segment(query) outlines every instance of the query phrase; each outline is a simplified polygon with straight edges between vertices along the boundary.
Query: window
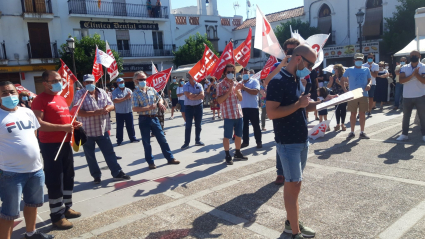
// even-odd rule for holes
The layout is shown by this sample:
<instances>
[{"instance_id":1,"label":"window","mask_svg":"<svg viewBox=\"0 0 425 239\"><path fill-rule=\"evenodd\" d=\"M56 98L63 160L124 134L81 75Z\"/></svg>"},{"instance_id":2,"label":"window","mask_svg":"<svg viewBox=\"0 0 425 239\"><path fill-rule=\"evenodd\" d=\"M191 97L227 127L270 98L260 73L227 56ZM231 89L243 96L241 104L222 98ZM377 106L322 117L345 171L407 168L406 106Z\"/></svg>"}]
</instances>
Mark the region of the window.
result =
<instances>
[{"instance_id":1,"label":"window","mask_svg":"<svg viewBox=\"0 0 425 239\"><path fill-rule=\"evenodd\" d=\"M130 49L129 41L130 39L128 30L116 30L117 46L120 56L127 57L131 56Z\"/></svg>"},{"instance_id":2,"label":"window","mask_svg":"<svg viewBox=\"0 0 425 239\"><path fill-rule=\"evenodd\" d=\"M323 4L321 7L319 12L318 27L323 34L327 34L332 33L332 25L331 10L327 4Z\"/></svg>"},{"instance_id":3,"label":"window","mask_svg":"<svg viewBox=\"0 0 425 239\"><path fill-rule=\"evenodd\" d=\"M88 30L89 29L75 29L73 30L74 34L74 38L81 40L84 37L89 35Z\"/></svg>"},{"instance_id":4,"label":"window","mask_svg":"<svg viewBox=\"0 0 425 239\"><path fill-rule=\"evenodd\" d=\"M365 19L363 27L363 36L364 36L366 40L379 39L383 34L383 13L382 0L368 0L366 6L366 10Z\"/></svg>"},{"instance_id":5,"label":"window","mask_svg":"<svg viewBox=\"0 0 425 239\"><path fill-rule=\"evenodd\" d=\"M153 46L155 50L162 49L163 49L163 32L161 31L154 31L152 32L153 42Z\"/></svg>"}]
</instances>

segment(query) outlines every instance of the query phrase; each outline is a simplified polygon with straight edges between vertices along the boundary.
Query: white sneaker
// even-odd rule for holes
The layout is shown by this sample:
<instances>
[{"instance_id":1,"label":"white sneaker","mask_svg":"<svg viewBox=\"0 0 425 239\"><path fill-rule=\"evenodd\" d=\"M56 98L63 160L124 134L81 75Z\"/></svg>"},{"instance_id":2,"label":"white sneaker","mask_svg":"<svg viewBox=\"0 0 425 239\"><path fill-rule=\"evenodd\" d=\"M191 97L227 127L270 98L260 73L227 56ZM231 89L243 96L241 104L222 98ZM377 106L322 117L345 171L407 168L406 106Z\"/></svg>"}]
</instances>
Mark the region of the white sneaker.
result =
<instances>
[{"instance_id":1,"label":"white sneaker","mask_svg":"<svg viewBox=\"0 0 425 239\"><path fill-rule=\"evenodd\" d=\"M168 119L173 120L175 118L172 116Z\"/></svg>"},{"instance_id":2,"label":"white sneaker","mask_svg":"<svg viewBox=\"0 0 425 239\"><path fill-rule=\"evenodd\" d=\"M399 141L403 141L408 140L408 136L401 134L403 135L401 135L395 140ZM425 136L424 139L425 141Z\"/></svg>"}]
</instances>

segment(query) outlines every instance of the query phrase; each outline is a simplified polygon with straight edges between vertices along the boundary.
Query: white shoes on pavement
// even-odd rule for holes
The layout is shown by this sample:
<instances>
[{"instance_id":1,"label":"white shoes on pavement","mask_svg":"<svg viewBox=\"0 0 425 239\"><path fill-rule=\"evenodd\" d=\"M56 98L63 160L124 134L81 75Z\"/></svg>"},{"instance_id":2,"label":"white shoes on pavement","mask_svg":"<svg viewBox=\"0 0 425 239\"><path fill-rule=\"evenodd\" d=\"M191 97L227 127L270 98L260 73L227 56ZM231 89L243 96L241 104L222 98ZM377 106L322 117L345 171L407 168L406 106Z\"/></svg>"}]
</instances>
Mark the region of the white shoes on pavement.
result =
<instances>
[{"instance_id":1,"label":"white shoes on pavement","mask_svg":"<svg viewBox=\"0 0 425 239\"><path fill-rule=\"evenodd\" d=\"M403 135L401 135L395 140L399 141L403 141L408 140L408 136L401 134ZM425 137L424 135L424 139L425 141Z\"/></svg>"}]
</instances>

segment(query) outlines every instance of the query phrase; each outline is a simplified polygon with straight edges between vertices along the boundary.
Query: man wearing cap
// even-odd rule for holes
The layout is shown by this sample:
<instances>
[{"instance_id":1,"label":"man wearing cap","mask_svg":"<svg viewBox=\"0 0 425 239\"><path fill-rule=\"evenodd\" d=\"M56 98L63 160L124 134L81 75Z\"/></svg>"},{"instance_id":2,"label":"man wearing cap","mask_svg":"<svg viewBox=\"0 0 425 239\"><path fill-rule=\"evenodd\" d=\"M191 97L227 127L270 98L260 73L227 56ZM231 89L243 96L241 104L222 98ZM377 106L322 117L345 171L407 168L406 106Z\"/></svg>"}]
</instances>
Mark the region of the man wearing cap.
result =
<instances>
[{"instance_id":1,"label":"man wearing cap","mask_svg":"<svg viewBox=\"0 0 425 239\"><path fill-rule=\"evenodd\" d=\"M177 104L179 100L177 94L177 89L179 88L179 84L177 82L177 78L174 76L170 85L169 92L169 97L172 104L172 107L170 120L174 119L174 111Z\"/></svg>"},{"instance_id":2,"label":"man wearing cap","mask_svg":"<svg viewBox=\"0 0 425 239\"><path fill-rule=\"evenodd\" d=\"M117 126L116 130L117 146L121 145L123 141L123 133L124 123L125 123L128 136L131 142L140 142L136 139L133 121L132 102L131 100L132 92L130 89L125 87L124 79L118 78L117 80L118 88L112 92L112 100L115 105L116 118Z\"/></svg>"},{"instance_id":3,"label":"man wearing cap","mask_svg":"<svg viewBox=\"0 0 425 239\"><path fill-rule=\"evenodd\" d=\"M249 144L249 122L251 122L254 131L254 135L256 142L258 148L262 148L262 138L260 125L259 120L259 113L258 104L259 100L258 98L258 94L260 90L260 85L258 80L250 78L249 70L243 67L240 72L242 75L242 83L241 88L242 96L241 106L243 114L243 132L242 143L241 148L246 148Z\"/></svg>"},{"instance_id":4,"label":"man wearing cap","mask_svg":"<svg viewBox=\"0 0 425 239\"><path fill-rule=\"evenodd\" d=\"M204 90L201 84L197 82L193 79L191 75L187 74L187 77L190 81L183 86L185 97L186 95L185 104L185 113L186 117L185 134L185 140L184 144L180 149L187 149L189 146L191 135L192 126L193 118L195 121L195 146L204 146L205 144L200 141L201 125L203 113L203 108Z\"/></svg>"},{"instance_id":5,"label":"man wearing cap","mask_svg":"<svg viewBox=\"0 0 425 239\"><path fill-rule=\"evenodd\" d=\"M361 131L359 139L369 139L369 138L364 131L365 129L365 115L369 108L369 99L368 92L371 88L371 82L372 78L371 73L368 67L363 66L363 62L364 56L362 53L355 53L354 60L355 66L347 69L343 75L342 81L347 81L348 77L349 87L350 90L354 90L359 88L363 89L363 97L348 102L347 110L351 112L350 121L351 131L347 138L349 140L355 137L354 131L357 120L356 118L357 110L358 108L359 112L359 118Z\"/></svg>"},{"instance_id":6,"label":"man wearing cap","mask_svg":"<svg viewBox=\"0 0 425 239\"><path fill-rule=\"evenodd\" d=\"M111 127L110 119L108 113L115 108L111 100L105 91L95 86L95 80L93 75L89 74L83 76L83 83L85 88L77 92L74 98L75 102L82 98L84 94L88 91L86 98L84 100L78 113L78 118L83 124L83 128L87 136L87 141L83 146L84 151L91 175L94 179L94 184L99 184L101 181L101 176L102 174L97 162L95 154L95 144L98 145L102 153L115 181L122 180L128 180L131 178L123 172L117 161L117 157L114 151L108 131L110 131Z\"/></svg>"}]
</instances>

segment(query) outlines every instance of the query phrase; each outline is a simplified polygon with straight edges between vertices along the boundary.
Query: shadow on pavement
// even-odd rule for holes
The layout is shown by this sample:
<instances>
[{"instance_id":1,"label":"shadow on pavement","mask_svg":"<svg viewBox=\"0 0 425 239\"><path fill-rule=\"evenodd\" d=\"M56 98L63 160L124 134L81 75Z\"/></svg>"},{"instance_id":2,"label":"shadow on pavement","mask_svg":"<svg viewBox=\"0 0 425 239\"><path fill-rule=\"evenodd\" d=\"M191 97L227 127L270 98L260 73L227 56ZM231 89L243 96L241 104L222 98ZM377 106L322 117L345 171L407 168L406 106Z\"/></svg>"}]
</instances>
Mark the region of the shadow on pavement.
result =
<instances>
[{"instance_id":1,"label":"shadow on pavement","mask_svg":"<svg viewBox=\"0 0 425 239\"><path fill-rule=\"evenodd\" d=\"M330 150L329 148L323 149L314 150L315 155L318 155L318 159L325 160L329 159L332 156L337 154L341 154L349 152L351 152L351 149L359 144L360 139L356 139L352 141L346 140L338 144L335 144Z\"/></svg>"},{"instance_id":2,"label":"shadow on pavement","mask_svg":"<svg viewBox=\"0 0 425 239\"><path fill-rule=\"evenodd\" d=\"M405 144L395 144L388 152L379 155L378 158L383 158L385 159L383 163L386 164L394 164L399 163L400 160L410 160L414 158L413 153L416 152L421 145L420 144L416 144L412 145L409 147Z\"/></svg>"}]
</instances>

